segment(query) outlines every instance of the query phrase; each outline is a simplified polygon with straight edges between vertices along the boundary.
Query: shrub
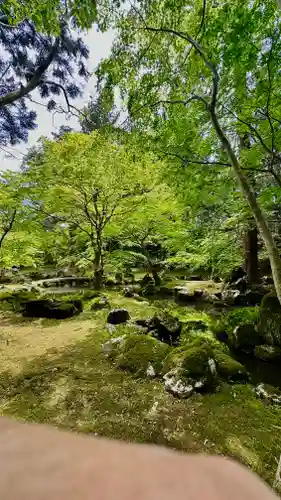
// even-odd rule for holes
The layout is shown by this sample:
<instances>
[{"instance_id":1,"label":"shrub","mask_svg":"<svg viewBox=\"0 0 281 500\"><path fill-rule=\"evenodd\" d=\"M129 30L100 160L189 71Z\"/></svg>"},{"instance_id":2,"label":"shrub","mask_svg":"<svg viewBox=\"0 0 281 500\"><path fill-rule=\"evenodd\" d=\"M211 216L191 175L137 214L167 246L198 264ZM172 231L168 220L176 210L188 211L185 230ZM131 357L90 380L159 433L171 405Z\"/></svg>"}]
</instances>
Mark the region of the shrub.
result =
<instances>
[{"instance_id":1,"label":"shrub","mask_svg":"<svg viewBox=\"0 0 281 500\"><path fill-rule=\"evenodd\" d=\"M259 308L257 307L245 307L243 308L238 308L233 310L229 313L227 314L225 319L226 319L227 328L231 331L237 326L241 324L248 323L256 324L258 320L259 312Z\"/></svg>"}]
</instances>

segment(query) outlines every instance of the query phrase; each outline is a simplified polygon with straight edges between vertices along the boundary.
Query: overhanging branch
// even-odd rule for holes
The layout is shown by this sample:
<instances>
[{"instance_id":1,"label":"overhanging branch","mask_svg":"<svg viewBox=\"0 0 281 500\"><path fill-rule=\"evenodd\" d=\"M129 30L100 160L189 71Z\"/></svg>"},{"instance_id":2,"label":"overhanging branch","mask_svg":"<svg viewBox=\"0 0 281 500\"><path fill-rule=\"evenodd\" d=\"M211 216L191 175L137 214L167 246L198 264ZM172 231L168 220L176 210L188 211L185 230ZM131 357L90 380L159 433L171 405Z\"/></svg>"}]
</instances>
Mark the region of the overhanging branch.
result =
<instances>
[{"instance_id":1,"label":"overhanging branch","mask_svg":"<svg viewBox=\"0 0 281 500\"><path fill-rule=\"evenodd\" d=\"M58 49L60 41L60 37L57 37L48 55L35 72L30 80L26 86L22 86L18 89L0 97L0 107L11 104L17 100L26 96L37 87L40 85L42 76L51 64Z\"/></svg>"},{"instance_id":2,"label":"overhanging branch","mask_svg":"<svg viewBox=\"0 0 281 500\"><path fill-rule=\"evenodd\" d=\"M213 76L213 85L211 102L209 106L211 113L215 109L217 100L218 91L219 77L218 72L216 67L208 58L198 42L192 37L187 33L167 28L155 28L146 26L144 29L149 31L161 33L167 33L178 37L187 41L191 44L202 59L207 68L209 68ZM208 102L204 98L200 98L205 102Z\"/></svg>"}]
</instances>

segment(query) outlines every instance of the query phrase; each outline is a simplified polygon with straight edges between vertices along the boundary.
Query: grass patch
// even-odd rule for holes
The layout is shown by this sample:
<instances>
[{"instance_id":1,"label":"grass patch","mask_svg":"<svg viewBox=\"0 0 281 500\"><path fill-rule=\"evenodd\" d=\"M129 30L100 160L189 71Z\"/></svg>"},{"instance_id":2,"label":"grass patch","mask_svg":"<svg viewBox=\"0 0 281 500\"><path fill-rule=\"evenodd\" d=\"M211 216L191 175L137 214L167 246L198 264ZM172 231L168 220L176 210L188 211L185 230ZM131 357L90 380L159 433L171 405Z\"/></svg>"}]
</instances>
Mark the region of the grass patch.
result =
<instances>
[{"instance_id":1,"label":"grass patch","mask_svg":"<svg viewBox=\"0 0 281 500\"><path fill-rule=\"evenodd\" d=\"M120 370L105 358L99 347L109 337L109 333L103 328L107 312L100 311L89 316L87 311L77 318L42 327L39 319L28 325L14 325L7 323L1 328L0 345L2 361L0 371L0 411L2 415L8 415L35 422L44 422L65 428L130 441L166 445L183 451L226 455L236 458L261 475L269 484L273 484L281 447L280 419L281 408L267 405L255 397L252 385L223 385L219 393L196 395L187 400L178 400L166 393L160 380L139 379L127 372ZM111 305L128 308L131 317L150 317L156 307L138 302L109 292ZM25 363L19 362L24 353ZM10 342L6 344L7 336Z\"/></svg>"}]
</instances>

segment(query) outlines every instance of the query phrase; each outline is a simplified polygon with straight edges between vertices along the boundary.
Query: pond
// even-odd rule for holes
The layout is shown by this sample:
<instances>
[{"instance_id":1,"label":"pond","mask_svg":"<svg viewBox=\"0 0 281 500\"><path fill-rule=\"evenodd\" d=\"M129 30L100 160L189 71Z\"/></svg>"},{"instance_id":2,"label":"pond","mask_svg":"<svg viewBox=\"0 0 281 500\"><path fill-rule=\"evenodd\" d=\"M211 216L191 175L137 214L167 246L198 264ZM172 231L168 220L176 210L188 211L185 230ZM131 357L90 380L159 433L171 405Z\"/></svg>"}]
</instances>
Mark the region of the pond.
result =
<instances>
[{"instance_id":1,"label":"pond","mask_svg":"<svg viewBox=\"0 0 281 500\"><path fill-rule=\"evenodd\" d=\"M239 352L233 352L232 355L235 359L245 366L250 375L250 382L254 385L261 383L269 384L280 389L281 389L281 369L280 364L271 362L267 362L256 359L255 357L244 353Z\"/></svg>"}]
</instances>

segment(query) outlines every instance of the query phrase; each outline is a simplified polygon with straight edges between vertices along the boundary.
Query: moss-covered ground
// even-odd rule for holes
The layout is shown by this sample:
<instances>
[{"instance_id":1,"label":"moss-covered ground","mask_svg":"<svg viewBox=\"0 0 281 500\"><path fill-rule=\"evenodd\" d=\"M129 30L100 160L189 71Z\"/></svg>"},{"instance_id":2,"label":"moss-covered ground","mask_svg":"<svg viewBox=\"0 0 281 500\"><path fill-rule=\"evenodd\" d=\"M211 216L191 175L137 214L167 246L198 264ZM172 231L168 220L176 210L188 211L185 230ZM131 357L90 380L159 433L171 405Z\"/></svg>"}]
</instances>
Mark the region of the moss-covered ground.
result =
<instances>
[{"instance_id":1,"label":"moss-covered ground","mask_svg":"<svg viewBox=\"0 0 281 500\"><path fill-rule=\"evenodd\" d=\"M47 423L57 426L129 441L154 443L192 452L228 455L241 461L264 478L273 487L278 462L281 451L281 408L268 405L255 397L252 385L226 385L217 393L201 395L197 394L186 400L178 400L166 392L160 380L141 379L116 367L101 353L100 346L111 334L104 327L108 310L92 313L86 304L83 314L72 319L60 321L48 320L22 321L10 313L5 312L0 319L0 413L21 419ZM133 299L120 297L116 292L108 292L108 297L112 307L127 307L132 317L144 318L151 316L159 307L158 303L139 302ZM208 320L206 313L195 312L191 309L181 308L178 312L182 317Z\"/></svg>"}]
</instances>

